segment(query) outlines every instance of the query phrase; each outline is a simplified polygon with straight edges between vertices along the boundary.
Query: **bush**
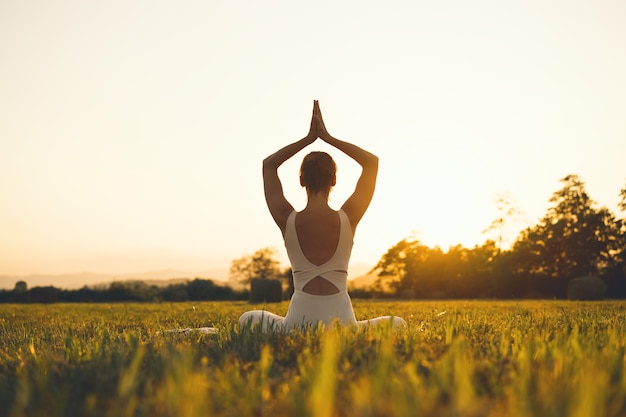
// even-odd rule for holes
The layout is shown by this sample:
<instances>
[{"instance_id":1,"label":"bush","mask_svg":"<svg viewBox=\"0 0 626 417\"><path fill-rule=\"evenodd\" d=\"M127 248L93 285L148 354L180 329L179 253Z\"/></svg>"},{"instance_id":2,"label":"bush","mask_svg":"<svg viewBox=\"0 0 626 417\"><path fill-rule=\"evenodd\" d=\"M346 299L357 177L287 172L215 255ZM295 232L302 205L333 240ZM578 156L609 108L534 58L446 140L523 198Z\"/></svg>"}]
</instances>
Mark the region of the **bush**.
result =
<instances>
[{"instance_id":1,"label":"bush","mask_svg":"<svg viewBox=\"0 0 626 417\"><path fill-rule=\"evenodd\" d=\"M272 279L251 279L250 303L271 302L282 302L282 284L280 280Z\"/></svg>"},{"instance_id":2,"label":"bush","mask_svg":"<svg viewBox=\"0 0 626 417\"><path fill-rule=\"evenodd\" d=\"M567 298L570 300L604 300L606 289L606 285L599 277L587 276L585 277L580 277L572 279L568 284L567 291Z\"/></svg>"},{"instance_id":3,"label":"bush","mask_svg":"<svg viewBox=\"0 0 626 417\"><path fill-rule=\"evenodd\" d=\"M44 287L35 287L30 290L30 298L31 302L36 303L53 303L57 302L57 294L59 290L54 287L50 286Z\"/></svg>"}]
</instances>

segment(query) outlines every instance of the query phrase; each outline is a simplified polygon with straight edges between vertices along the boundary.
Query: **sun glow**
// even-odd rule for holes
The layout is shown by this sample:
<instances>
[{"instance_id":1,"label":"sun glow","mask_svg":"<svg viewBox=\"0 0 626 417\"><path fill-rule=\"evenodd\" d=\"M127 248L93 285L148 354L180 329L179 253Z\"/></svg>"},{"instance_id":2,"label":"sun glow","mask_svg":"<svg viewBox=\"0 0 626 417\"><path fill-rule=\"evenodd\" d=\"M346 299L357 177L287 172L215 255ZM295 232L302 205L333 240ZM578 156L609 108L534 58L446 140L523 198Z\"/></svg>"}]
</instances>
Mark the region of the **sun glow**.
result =
<instances>
[{"instance_id":1,"label":"sun glow","mask_svg":"<svg viewBox=\"0 0 626 417\"><path fill-rule=\"evenodd\" d=\"M462 244L466 246L472 246L484 240L482 232L493 219L494 209L492 202L492 195L494 187L493 175L487 170L482 156L478 155L470 149L450 143L432 143L425 146L408 147L384 163L380 178L376 206L376 220L381 227L396 235L413 236L429 246L438 246L444 249L451 245ZM400 183L396 180L402 177L406 180Z\"/></svg>"},{"instance_id":2,"label":"sun glow","mask_svg":"<svg viewBox=\"0 0 626 417\"><path fill-rule=\"evenodd\" d=\"M498 217L494 196L509 191L531 222L541 217L560 178L574 172L587 181L590 196L613 211L626 174L623 168L626 58L621 40L626 39L626 3L557 3L457 2L444 6L436 2L400 2L391 7L376 3L319 1L314 8L283 4L219 2L165 2L154 7L143 2L108 3L70 1L41 3L33 9L28 2L10 1L0 14L0 51L4 59L0 71L0 182L4 200L0 208L0 275L86 271L128 272L161 269L228 268L231 260L268 246L283 247L282 237L268 213L263 196L261 165L263 158L306 134L313 100L318 99L330 133L376 154L381 159L377 187L371 206L356 231L352 263L374 264L396 242L411 235L429 246L476 245L491 237L482 233ZM320 140L279 169L286 196L298 210L303 208L307 198L298 181L298 168L306 151L327 150L338 162L337 184L330 196L330 206L337 209L353 191L361 167ZM323 31L310 31L321 22Z\"/></svg>"}]
</instances>

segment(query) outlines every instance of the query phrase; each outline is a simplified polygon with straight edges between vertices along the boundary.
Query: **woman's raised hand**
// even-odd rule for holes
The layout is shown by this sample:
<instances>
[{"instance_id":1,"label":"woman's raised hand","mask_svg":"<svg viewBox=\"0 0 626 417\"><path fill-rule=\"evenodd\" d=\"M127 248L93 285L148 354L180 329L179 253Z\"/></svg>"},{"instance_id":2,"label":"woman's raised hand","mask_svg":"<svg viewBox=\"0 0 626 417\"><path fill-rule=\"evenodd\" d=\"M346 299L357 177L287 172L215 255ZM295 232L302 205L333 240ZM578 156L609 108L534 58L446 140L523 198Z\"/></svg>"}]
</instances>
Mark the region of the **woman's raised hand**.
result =
<instances>
[{"instance_id":1,"label":"woman's raised hand","mask_svg":"<svg viewBox=\"0 0 626 417\"><path fill-rule=\"evenodd\" d=\"M308 133L306 137L311 143L315 141L318 137L318 124L316 116L316 105L317 101L315 100L314 99L314 104L312 116L310 124L310 128Z\"/></svg>"},{"instance_id":2,"label":"woman's raised hand","mask_svg":"<svg viewBox=\"0 0 626 417\"><path fill-rule=\"evenodd\" d=\"M321 138L322 140L327 141L331 137L326 128L324 123L318 101L314 99L313 119L316 125L316 129L317 137Z\"/></svg>"},{"instance_id":3,"label":"woman's raised hand","mask_svg":"<svg viewBox=\"0 0 626 417\"><path fill-rule=\"evenodd\" d=\"M331 138L332 138L326 129L321 113L318 100L314 100L313 112L311 120L310 128L306 138L312 142L319 138L327 142Z\"/></svg>"}]
</instances>

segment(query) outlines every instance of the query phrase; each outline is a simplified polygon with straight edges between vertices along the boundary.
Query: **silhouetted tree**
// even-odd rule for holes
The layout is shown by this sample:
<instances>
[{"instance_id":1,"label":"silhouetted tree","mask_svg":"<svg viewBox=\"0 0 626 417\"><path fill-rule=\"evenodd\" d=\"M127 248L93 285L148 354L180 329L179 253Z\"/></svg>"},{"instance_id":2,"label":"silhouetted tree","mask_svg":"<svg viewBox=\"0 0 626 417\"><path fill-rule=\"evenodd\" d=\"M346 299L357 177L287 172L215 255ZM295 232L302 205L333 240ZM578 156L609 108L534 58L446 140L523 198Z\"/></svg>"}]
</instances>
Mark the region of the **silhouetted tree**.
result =
<instances>
[{"instance_id":1,"label":"silhouetted tree","mask_svg":"<svg viewBox=\"0 0 626 417\"><path fill-rule=\"evenodd\" d=\"M267 279L255 278L251 280L250 299L248 300L252 303L271 302L282 302L282 286L280 281L276 279Z\"/></svg>"},{"instance_id":2,"label":"silhouetted tree","mask_svg":"<svg viewBox=\"0 0 626 417\"><path fill-rule=\"evenodd\" d=\"M377 283L380 288L386 287L390 288L392 292L403 297L410 298L422 295L415 293L417 287L418 291L424 289L425 283L418 287L420 279L421 266L427 258L430 249L417 240L403 239L388 250L381 258L374 268L378 276Z\"/></svg>"},{"instance_id":3,"label":"silhouetted tree","mask_svg":"<svg viewBox=\"0 0 626 417\"><path fill-rule=\"evenodd\" d=\"M36 303L43 303L47 304L50 303L55 303L57 300L57 294L59 290L52 286L47 286L45 287L33 287L30 291L30 301Z\"/></svg>"},{"instance_id":4,"label":"silhouetted tree","mask_svg":"<svg viewBox=\"0 0 626 417\"><path fill-rule=\"evenodd\" d=\"M189 282L186 285L187 292L190 300L194 301L207 300L230 300L238 298L238 296L232 288L227 286L216 285L212 280L199 279L197 278Z\"/></svg>"},{"instance_id":5,"label":"silhouetted tree","mask_svg":"<svg viewBox=\"0 0 626 417\"><path fill-rule=\"evenodd\" d=\"M195 279L187 284L187 288L189 296L189 299L193 301L198 300L209 300L213 297L215 290L215 286L213 282L209 280Z\"/></svg>"},{"instance_id":6,"label":"silhouetted tree","mask_svg":"<svg viewBox=\"0 0 626 417\"><path fill-rule=\"evenodd\" d=\"M622 218L616 221L616 227L619 231L617 247L618 248L615 254L617 261L605 274L603 277L607 285L606 295L610 298L626 298L626 219ZM626 212L626 186L620 190L618 207L621 212Z\"/></svg>"},{"instance_id":7,"label":"silhouetted tree","mask_svg":"<svg viewBox=\"0 0 626 417\"><path fill-rule=\"evenodd\" d=\"M498 194L496 197L496 207L498 214L497 218L492 221L492 223L482 232L485 233L496 232L497 238L497 244L498 252L502 250L504 239L504 232L507 224L513 221L522 214L521 210L516 205L511 198L505 194Z\"/></svg>"},{"instance_id":8,"label":"silhouetted tree","mask_svg":"<svg viewBox=\"0 0 626 417\"><path fill-rule=\"evenodd\" d=\"M481 246L477 246L472 249L465 248L461 245L451 246L447 252L443 252L439 247L429 248L418 241L405 239L393 246L381 259L375 268L378 275L377 290L388 286L397 295L404 298L470 298L487 296L492 294L493 261L499 252L494 241L487 241Z\"/></svg>"},{"instance_id":9,"label":"silhouetted tree","mask_svg":"<svg viewBox=\"0 0 626 417\"><path fill-rule=\"evenodd\" d=\"M552 293L548 295L564 297L568 281L574 277L591 275L597 276L614 265L619 233L614 216L605 208L595 208L585 189L584 183L575 175L569 175L561 180L563 188L554 193L550 200L554 204L543 219L535 226L527 229L521 233L513 248L513 274L520 276L551 279L542 290Z\"/></svg>"},{"instance_id":10,"label":"silhouetted tree","mask_svg":"<svg viewBox=\"0 0 626 417\"><path fill-rule=\"evenodd\" d=\"M257 250L253 255L247 255L232 261L229 273L229 279L232 283L249 284L251 280L256 278L261 279L279 279L283 273L280 268L280 263L277 259L277 253L276 249L269 247Z\"/></svg>"},{"instance_id":11,"label":"silhouetted tree","mask_svg":"<svg viewBox=\"0 0 626 417\"><path fill-rule=\"evenodd\" d=\"M502 253L499 245L493 240L488 240L480 246L476 245L472 250L467 250L462 272L462 279L459 283L459 287L461 295L472 298L481 297L489 297L493 295L494 279L494 267L496 258Z\"/></svg>"},{"instance_id":12,"label":"silhouetted tree","mask_svg":"<svg viewBox=\"0 0 626 417\"><path fill-rule=\"evenodd\" d=\"M144 283L140 281L135 281L133 282L114 282L110 284L109 288L105 293L105 297L110 301L147 301L152 299L154 295L153 291L149 291L149 287Z\"/></svg>"},{"instance_id":13,"label":"silhouetted tree","mask_svg":"<svg viewBox=\"0 0 626 417\"><path fill-rule=\"evenodd\" d=\"M186 301L190 299L187 284L174 284L168 286L160 292L160 296L163 300L168 301Z\"/></svg>"},{"instance_id":14,"label":"silhouetted tree","mask_svg":"<svg viewBox=\"0 0 626 417\"><path fill-rule=\"evenodd\" d=\"M29 301L30 297L30 292L29 294L27 283L24 281L18 281L15 285L14 290L7 294L7 301L19 303L25 303Z\"/></svg>"}]
</instances>

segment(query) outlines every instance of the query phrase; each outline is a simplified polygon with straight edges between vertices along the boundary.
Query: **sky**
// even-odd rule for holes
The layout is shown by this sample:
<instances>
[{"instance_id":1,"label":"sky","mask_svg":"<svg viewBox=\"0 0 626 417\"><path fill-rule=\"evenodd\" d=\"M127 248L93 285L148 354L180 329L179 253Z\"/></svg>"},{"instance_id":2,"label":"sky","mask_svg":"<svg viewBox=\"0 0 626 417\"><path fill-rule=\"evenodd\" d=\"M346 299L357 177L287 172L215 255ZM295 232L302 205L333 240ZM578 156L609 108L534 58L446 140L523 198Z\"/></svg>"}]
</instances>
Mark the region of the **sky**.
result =
<instances>
[{"instance_id":1,"label":"sky","mask_svg":"<svg viewBox=\"0 0 626 417\"><path fill-rule=\"evenodd\" d=\"M329 133L375 153L380 159L378 183L372 204L356 231L352 264L374 265L390 247L407 236L444 249L456 244L472 247L491 237L483 232L497 216L496 197L504 194L523 214L505 237L510 242L523 227L536 223L546 212L551 194L561 188L560 179L571 173L581 176L592 199L618 214L619 190L626 185L626 24L626 1L316 1L181 1L0 0L0 276L89 272L120 274L163 269L194 271L229 268L231 261L268 246L277 248L286 267L287 260L280 232L269 215L262 192L261 162L264 157L307 134L313 101L318 98ZM279 168L287 197L298 210L304 207L306 195L297 182L300 159L311 150L326 150L338 161L338 183L331 194L330 205L338 209L352 191L360 171L358 165L319 140Z\"/></svg>"}]
</instances>

